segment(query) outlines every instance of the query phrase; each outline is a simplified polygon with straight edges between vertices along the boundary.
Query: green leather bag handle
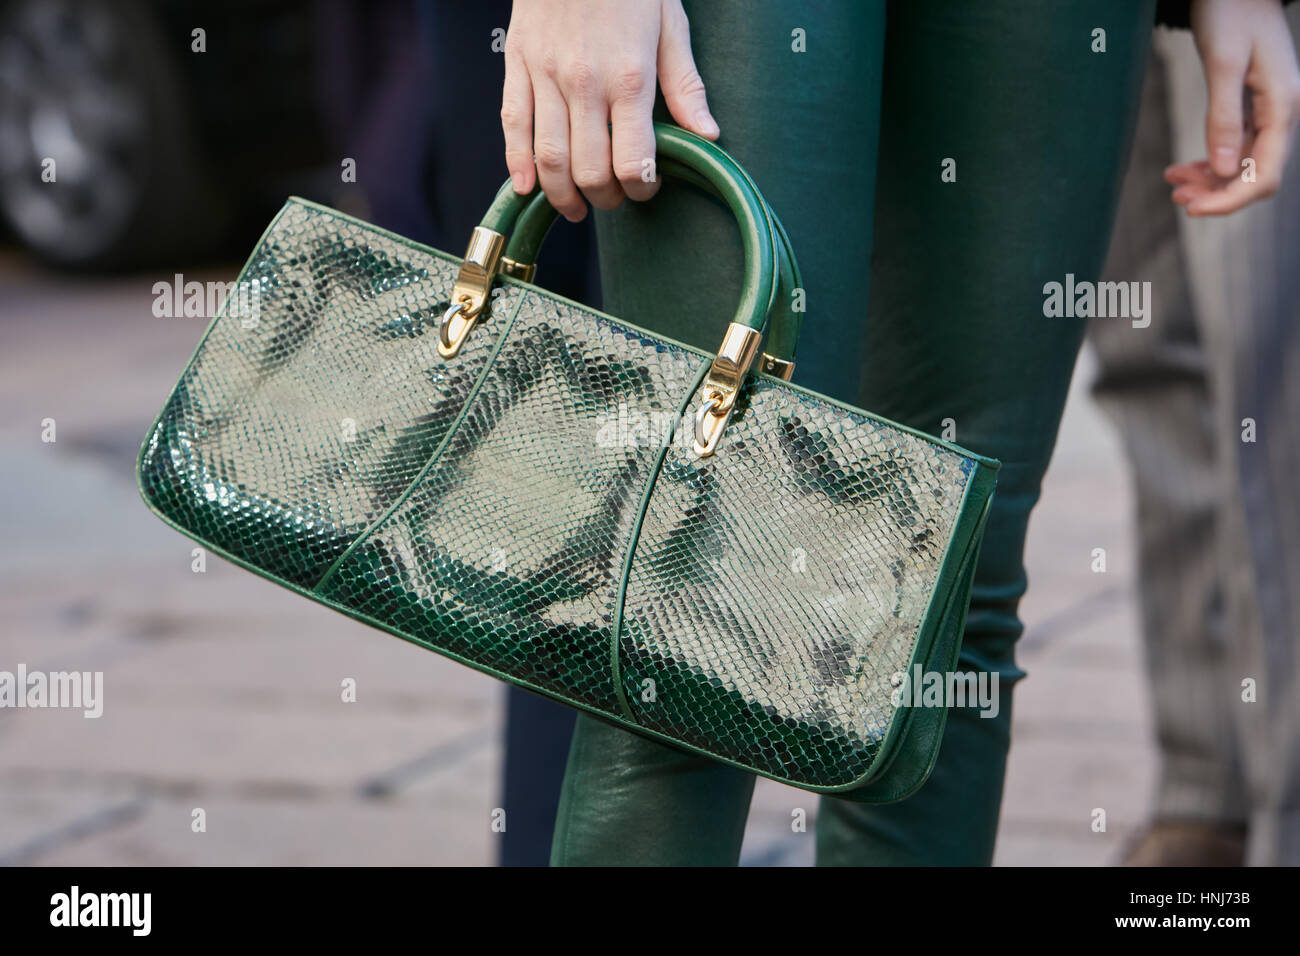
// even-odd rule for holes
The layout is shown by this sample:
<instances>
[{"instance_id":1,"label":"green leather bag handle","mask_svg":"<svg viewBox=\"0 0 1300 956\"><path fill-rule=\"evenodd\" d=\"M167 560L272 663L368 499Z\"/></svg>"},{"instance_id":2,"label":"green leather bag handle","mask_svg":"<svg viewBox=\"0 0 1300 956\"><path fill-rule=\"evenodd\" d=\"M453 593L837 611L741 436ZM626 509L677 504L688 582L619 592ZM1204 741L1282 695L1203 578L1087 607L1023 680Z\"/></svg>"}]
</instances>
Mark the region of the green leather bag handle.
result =
<instances>
[{"instance_id":1,"label":"green leather bag handle","mask_svg":"<svg viewBox=\"0 0 1300 956\"><path fill-rule=\"evenodd\" d=\"M767 340L762 362L764 370L788 378L794 363L803 312L795 309L795 296L802 287L802 278L787 234L778 217L765 202L765 208L774 241L777 275L775 299L770 308ZM512 274L531 279L542 243L559 216L542 193L537 193L518 216L504 254ZM667 158L658 161L658 171L690 183L715 197L720 198L710 182L689 167Z\"/></svg>"},{"instance_id":2,"label":"green leather bag handle","mask_svg":"<svg viewBox=\"0 0 1300 956\"><path fill-rule=\"evenodd\" d=\"M728 205L739 224L744 252L742 290L733 323L761 334L766 330L777 294L778 260L775 254L775 230L766 204L748 176L724 151L709 141L676 126L655 123L656 150L661 164L690 169L712 187L712 191ZM508 181L499 191L480 226L506 236L513 235L521 224L527 227L522 244L538 246L554 214L523 215L540 191L520 196ZM741 364L743 374L757 349L729 330L728 337L734 345L729 352L726 340L719 360ZM775 337L788 353L793 338L785 327ZM744 355L735 349L744 344ZM791 282L796 273L790 268Z\"/></svg>"}]
</instances>

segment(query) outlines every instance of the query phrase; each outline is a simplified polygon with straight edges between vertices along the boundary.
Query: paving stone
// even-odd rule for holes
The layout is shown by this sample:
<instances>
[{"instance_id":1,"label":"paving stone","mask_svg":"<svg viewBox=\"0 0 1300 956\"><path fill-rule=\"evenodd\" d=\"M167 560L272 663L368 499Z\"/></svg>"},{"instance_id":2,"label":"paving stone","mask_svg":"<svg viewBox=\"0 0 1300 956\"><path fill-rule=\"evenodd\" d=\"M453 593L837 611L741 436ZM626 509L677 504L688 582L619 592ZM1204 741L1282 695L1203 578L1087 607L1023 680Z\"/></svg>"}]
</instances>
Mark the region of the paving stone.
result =
<instances>
[{"instance_id":1,"label":"paving stone","mask_svg":"<svg viewBox=\"0 0 1300 956\"><path fill-rule=\"evenodd\" d=\"M133 820L44 854L35 863L53 866L154 865L261 866L302 865L361 866L489 865L494 858L493 836L487 826L466 826L473 790L462 785L438 795L438 803L351 800L340 797L320 800L201 798L194 800L158 799L150 802L146 811ZM206 832L192 832L192 811L198 805L205 811Z\"/></svg>"}]
</instances>

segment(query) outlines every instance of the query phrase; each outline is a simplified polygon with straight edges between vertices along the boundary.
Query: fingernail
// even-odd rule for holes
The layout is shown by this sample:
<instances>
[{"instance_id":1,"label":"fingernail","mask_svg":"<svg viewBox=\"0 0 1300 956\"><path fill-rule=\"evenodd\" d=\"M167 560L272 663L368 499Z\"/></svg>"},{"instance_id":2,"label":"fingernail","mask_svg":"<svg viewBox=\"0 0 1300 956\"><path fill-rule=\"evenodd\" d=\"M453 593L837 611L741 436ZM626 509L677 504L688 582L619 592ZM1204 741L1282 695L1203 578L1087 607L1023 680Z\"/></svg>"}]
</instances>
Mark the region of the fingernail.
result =
<instances>
[{"instance_id":1,"label":"fingernail","mask_svg":"<svg viewBox=\"0 0 1300 956\"><path fill-rule=\"evenodd\" d=\"M516 172L511 174L511 178L513 186L516 192L521 193L525 192L524 185L524 180L521 173Z\"/></svg>"},{"instance_id":2,"label":"fingernail","mask_svg":"<svg viewBox=\"0 0 1300 956\"><path fill-rule=\"evenodd\" d=\"M707 110L703 110L697 116L696 122L701 133L707 136L717 136L720 132L717 124Z\"/></svg>"}]
</instances>

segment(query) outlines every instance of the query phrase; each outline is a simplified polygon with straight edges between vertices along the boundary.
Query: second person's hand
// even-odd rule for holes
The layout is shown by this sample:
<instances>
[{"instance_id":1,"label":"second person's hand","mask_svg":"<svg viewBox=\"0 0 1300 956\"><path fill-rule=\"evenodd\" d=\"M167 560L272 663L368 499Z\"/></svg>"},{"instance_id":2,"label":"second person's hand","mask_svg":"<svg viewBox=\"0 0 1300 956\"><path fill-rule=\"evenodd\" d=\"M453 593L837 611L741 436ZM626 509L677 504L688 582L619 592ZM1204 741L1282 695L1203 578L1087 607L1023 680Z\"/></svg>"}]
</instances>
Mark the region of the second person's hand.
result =
<instances>
[{"instance_id":1,"label":"second person's hand","mask_svg":"<svg viewBox=\"0 0 1300 956\"><path fill-rule=\"evenodd\" d=\"M1206 75L1209 102L1206 124L1207 159L1172 165L1165 170L1166 181L1175 187L1171 198L1193 216L1225 215L1273 195L1280 186L1300 115L1300 74L1289 28L1280 0L1193 0L1190 13L1193 30Z\"/></svg>"},{"instance_id":2,"label":"second person's hand","mask_svg":"<svg viewBox=\"0 0 1300 956\"><path fill-rule=\"evenodd\" d=\"M571 222L586 217L584 197L600 210L613 208L626 198L648 200L658 189L651 163L655 154L652 114L657 79L671 115L678 124L712 140L720 133L707 105L704 87L691 54L688 20L678 0L515 0L505 46L505 76L501 113L507 165L516 192L528 193L538 179L551 204Z\"/></svg>"}]
</instances>

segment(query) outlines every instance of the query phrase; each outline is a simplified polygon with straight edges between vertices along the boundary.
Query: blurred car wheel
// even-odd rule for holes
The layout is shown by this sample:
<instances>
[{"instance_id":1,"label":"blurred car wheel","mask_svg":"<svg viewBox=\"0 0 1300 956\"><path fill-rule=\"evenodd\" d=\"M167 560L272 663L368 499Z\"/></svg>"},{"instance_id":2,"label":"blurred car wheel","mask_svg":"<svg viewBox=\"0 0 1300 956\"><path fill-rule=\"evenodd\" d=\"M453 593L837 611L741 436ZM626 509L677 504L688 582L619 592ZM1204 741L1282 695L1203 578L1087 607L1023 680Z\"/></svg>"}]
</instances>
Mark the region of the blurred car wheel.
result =
<instances>
[{"instance_id":1,"label":"blurred car wheel","mask_svg":"<svg viewBox=\"0 0 1300 956\"><path fill-rule=\"evenodd\" d=\"M224 230L223 206L203 172L176 57L186 51L170 51L147 5L133 0L0 0L0 214L21 243L47 263L68 268L118 268L190 252Z\"/></svg>"}]
</instances>

